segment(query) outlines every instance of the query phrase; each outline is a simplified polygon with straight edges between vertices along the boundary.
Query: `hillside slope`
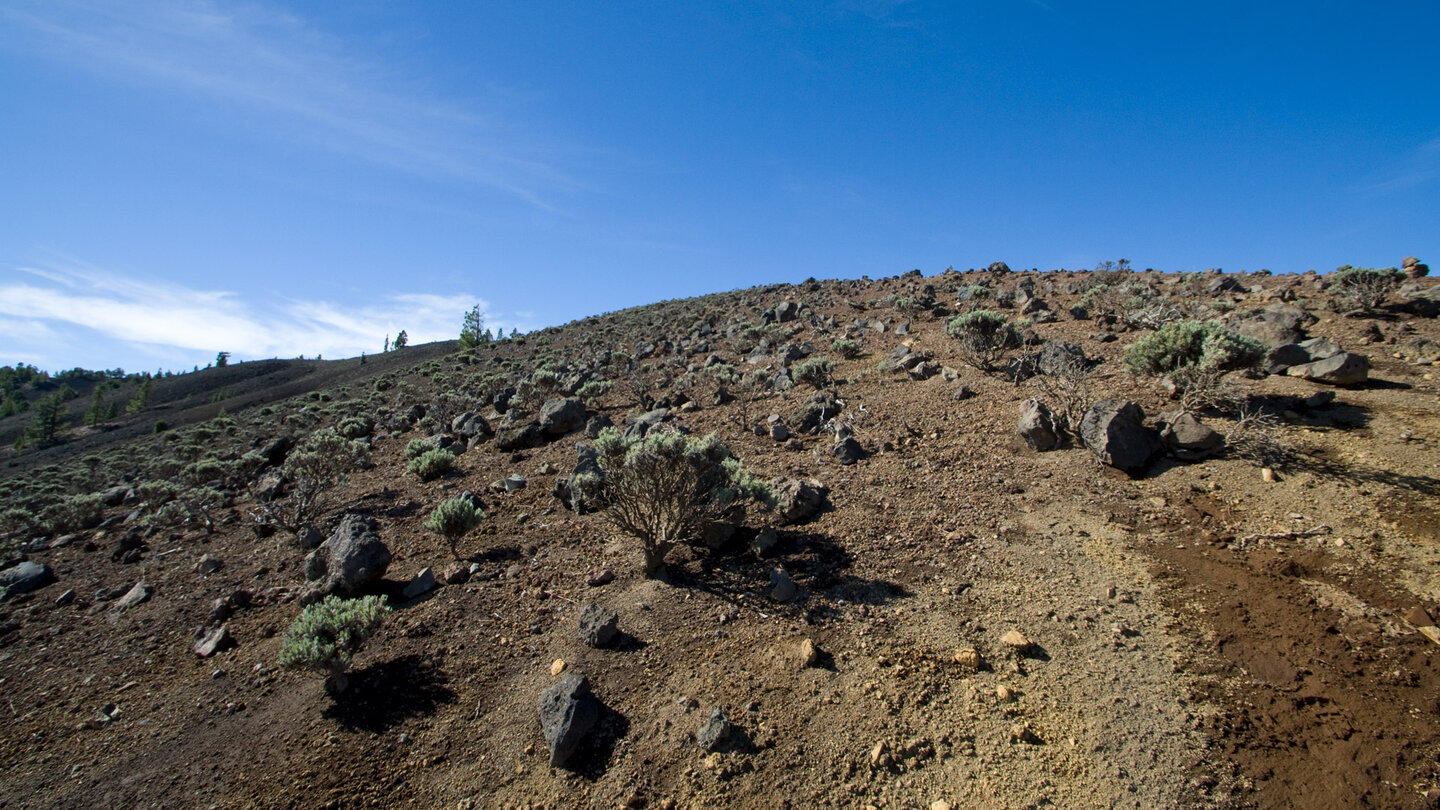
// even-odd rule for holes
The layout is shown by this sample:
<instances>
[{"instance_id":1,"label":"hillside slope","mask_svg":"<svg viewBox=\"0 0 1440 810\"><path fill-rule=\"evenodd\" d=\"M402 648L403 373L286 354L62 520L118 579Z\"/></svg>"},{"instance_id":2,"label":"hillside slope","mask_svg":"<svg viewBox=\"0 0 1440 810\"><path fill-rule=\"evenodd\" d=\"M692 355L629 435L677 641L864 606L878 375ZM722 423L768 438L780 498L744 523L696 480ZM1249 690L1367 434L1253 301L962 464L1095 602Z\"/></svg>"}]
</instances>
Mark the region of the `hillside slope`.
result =
<instances>
[{"instance_id":1,"label":"hillside slope","mask_svg":"<svg viewBox=\"0 0 1440 810\"><path fill-rule=\"evenodd\" d=\"M429 807L934 807L1430 807L1440 786L1437 647L1404 621L1410 608L1440 604L1440 448L1433 280L1412 281L1376 311L1347 318L1325 276L1016 273L1000 270L756 288L606 314L459 355L445 344L234 383L222 404L198 388L163 414L172 430L146 435L157 414L6 462L0 482L13 556L51 566L55 582L0 603L0 679L10 704L0 727L8 806ZM1155 379L1122 372L1122 350L1152 331L1133 319L1212 318L1258 334L1267 307L1293 318L1296 338L1326 338L1369 359L1369 379L1343 388L1290 375L1228 376L1261 426L1241 442L1233 409L1197 409L1203 422L1232 437L1230 448L1197 462L1161 454L1132 476L1106 465L1076 437L1039 453L1015 432L1023 402L1075 391L1076 415L1103 399L1138 403L1150 428L1178 408ZM756 475L824 488L824 503L796 520L754 509L735 531L677 549L662 580L641 577L639 546L595 512L575 513L559 495L600 420L717 434ZM349 691L332 699L317 678L277 669L281 639L307 597L306 552L289 532L256 525L258 494L275 481L255 454L334 426L368 444L370 463L347 477L315 520L324 536L349 512L367 517L394 557L374 591L390 595L395 613L355 663ZM600 705L600 719L566 767L551 768L538 716L540 695L562 672L584 672ZM987 373L970 366L946 322L981 306L1018 320L1027 340ZM483 502L485 521L459 542L463 563L422 523L437 504L466 490ZM1071 385L1008 360L1069 340L1090 360ZM459 451L454 472L428 482L407 471L407 446L424 437ZM832 378L783 390L743 381L755 369L789 373L821 355L834 361ZM589 601L617 612L620 638L598 649L582 642L576 620ZM545 404L581 390L586 420L540 429ZM716 706L732 728L711 751L695 741ZM235 645L201 659L195 641L222 623ZM428 567L440 586L408 600L402 589ZM113 503L94 515L77 495L109 491ZM139 582L152 589L145 602L118 607ZM206 554L223 562L210 574L196 568Z\"/></svg>"}]
</instances>

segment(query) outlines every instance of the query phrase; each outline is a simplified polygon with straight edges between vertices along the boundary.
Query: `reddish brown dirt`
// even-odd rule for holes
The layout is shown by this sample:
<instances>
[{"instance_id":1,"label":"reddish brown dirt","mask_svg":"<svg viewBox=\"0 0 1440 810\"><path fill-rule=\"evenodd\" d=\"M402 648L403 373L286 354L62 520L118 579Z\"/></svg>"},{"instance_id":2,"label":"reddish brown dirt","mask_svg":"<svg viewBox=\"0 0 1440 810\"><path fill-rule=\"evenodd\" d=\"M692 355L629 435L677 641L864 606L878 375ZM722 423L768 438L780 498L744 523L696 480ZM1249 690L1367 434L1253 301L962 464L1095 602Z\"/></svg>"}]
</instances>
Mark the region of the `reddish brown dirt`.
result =
<instances>
[{"instance_id":1,"label":"reddish brown dirt","mask_svg":"<svg viewBox=\"0 0 1440 810\"><path fill-rule=\"evenodd\" d=\"M404 472L404 446L418 431L375 439L372 469L353 475L328 516L366 511L395 555L385 586L397 609L355 666L350 693L336 703L315 678L276 669L281 634L297 615L303 553L282 536L256 539L244 493L219 511L215 534L190 526L153 535L141 563L111 562L115 532L90 532L30 557L55 567L58 583L0 605L0 762L7 776L0 807L925 807L940 799L959 807L1428 807L1440 782L1440 650L1400 620L1409 607L1440 603L1434 498L1440 486L1440 390L1430 370L1387 355L1401 344L1361 342L1371 319L1336 318L1315 299L1308 305L1325 319L1309 329L1375 358L1372 384L1338 391L1335 404L1285 414L1279 435L1295 454L1272 483L1244 458L1158 464L1138 480L1099 466L1083 447L1035 454L1012 436L1019 403L1035 391L971 369L919 382L875 368L900 338L862 330L866 355L837 365L845 418L870 455L852 467L837 464L828 434L802 436L796 450L736 428L732 407L703 406L677 420L697 433L714 430L760 475L813 475L829 486L832 509L781 532L775 555L761 559L745 548L762 516L724 549L681 548L664 583L638 576L639 551L596 516L561 509L542 464L570 471L579 434L512 455L485 444L460 456L458 474L425 484ZM798 334L822 347L855 316L902 320L873 298L955 280L907 277L833 287L769 288L607 316L500 349L503 356L594 354L581 340L617 323L627 340L682 335L706 311L724 321L792 297L840 320L836 330ZM588 675L604 708L600 727L569 769L550 769L535 710L556 658ZM415 571L450 565L447 545L420 527L430 508L464 488L481 492L488 518L461 546L480 567L475 578L405 603L397 592ZM1120 374L1116 360L1126 342L1064 315L1036 333L1075 341L1099 359L1095 395L1135 398L1153 418L1169 405L1149 383ZM203 661L190 650L213 601L244 587L256 601L227 622L239 646ZM610 650L585 648L574 631L578 605L593 598L620 612L624 640ZM284 430L325 401L294 398L266 417L237 406L237 443ZM947 366L962 368L942 320L920 315L906 340ZM707 756L692 738L710 706L721 706L738 729L727 746ZM167 446L154 439L89 440L70 451L145 458ZM376 369L356 367L325 382L334 403L369 394ZM1390 313L1377 321L1383 340L1440 334L1435 321ZM1281 376L1245 384L1286 403L1329 388ZM96 591L122 592L141 579L157 588L150 602L116 613ZM1299 279L1246 277L1256 292L1228 297L1240 309L1264 306L1267 288L1302 287ZM456 376L475 369L445 360L407 377L421 398L433 395L435 371ZM779 565L801 585L801 599L783 604L768 597L768 573ZM65 446L9 469L41 481ZM632 410L619 384L598 409L619 422ZM755 417L792 411L800 392L757 402ZM1015 629L1037 645L1017 658L999 639ZM203 552L224 558L224 570L204 578L193 567ZM504 495L489 483L519 471L528 488ZM804 638L824 651L816 668L796 661ZM970 673L953 657L973 646L987 665ZM614 570L616 581L592 589L585 578L598 565ZM1047 293L1062 313L1075 296ZM961 382L977 396L952 399Z\"/></svg>"}]
</instances>

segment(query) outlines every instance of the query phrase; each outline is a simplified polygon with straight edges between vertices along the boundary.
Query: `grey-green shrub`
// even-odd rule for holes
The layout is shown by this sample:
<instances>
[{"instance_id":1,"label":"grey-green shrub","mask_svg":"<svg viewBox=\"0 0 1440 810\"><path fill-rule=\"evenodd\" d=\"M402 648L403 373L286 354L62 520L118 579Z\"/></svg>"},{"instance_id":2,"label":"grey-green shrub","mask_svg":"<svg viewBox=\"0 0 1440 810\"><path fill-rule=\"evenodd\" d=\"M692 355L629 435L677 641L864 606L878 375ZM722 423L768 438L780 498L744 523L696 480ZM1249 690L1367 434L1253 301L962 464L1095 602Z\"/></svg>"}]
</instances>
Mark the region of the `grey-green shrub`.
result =
<instances>
[{"instance_id":1,"label":"grey-green shrub","mask_svg":"<svg viewBox=\"0 0 1440 810\"><path fill-rule=\"evenodd\" d=\"M828 357L817 357L808 359L796 365L792 371L792 379L796 382L810 385L817 390L821 389L830 384L835 365Z\"/></svg>"},{"instance_id":2,"label":"grey-green shrub","mask_svg":"<svg viewBox=\"0 0 1440 810\"><path fill-rule=\"evenodd\" d=\"M280 651L279 664L288 669L306 669L326 673L326 688L335 696L344 692L348 685L347 672L355 655L381 626L389 610L383 596L369 596L348 600L331 595L307 607L287 631Z\"/></svg>"},{"instance_id":3,"label":"grey-green shrub","mask_svg":"<svg viewBox=\"0 0 1440 810\"><path fill-rule=\"evenodd\" d=\"M456 456L447 450L437 448L425 452L421 455L411 460L407 468L409 472L416 474L423 481L429 481L444 475L454 469Z\"/></svg>"},{"instance_id":4,"label":"grey-green shrub","mask_svg":"<svg viewBox=\"0 0 1440 810\"><path fill-rule=\"evenodd\" d=\"M713 433L701 438L657 428L642 438L626 437L616 428L605 428L594 443L602 473L578 474L574 483L587 502L603 505L607 519L620 531L642 541L645 577L656 577L669 551L678 543L699 537L707 525L732 509L740 510L751 501L769 502L769 488L751 474Z\"/></svg>"},{"instance_id":5,"label":"grey-green shrub","mask_svg":"<svg viewBox=\"0 0 1440 810\"><path fill-rule=\"evenodd\" d=\"M832 341L831 348L844 359L854 359L858 357L862 354L864 348L862 343L856 340L844 338L838 338Z\"/></svg>"},{"instance_id":6,"label":"grey-green shrub","mask_svg":"<svg viewBox=\"0 0 1440 810\"><path fill-rule=\"evenodd\" d=\"M991 371L1008 350L1017 347L1020 343L1019 333L1003 314L988 310L977 310L952 318L946 325L947 332L959 342L962 358L967 364L984 371Z\"/></svg>"},{"instance_id":7,"label":"grey-green shrub","mask_svg":"<svg viewBox=\"0 0 1440 810\"><path fill-rule=\"evenodd\" d=\"M1382 268L1368 268L1343 265L1330 277L1331 289L1339 299L1367 311L1377 308L1403 280L1403 275L1396 267Z\"/></svg>"},{"instance_id":8,"label":"grey-green shrub","mask_svg":"<svg viewBox=\"0 0 1440 810\"><path fill-rule=\"evenodd\" d=\"M613 385L612 381L608 380L592 380L583 384L576 392L576 396L585 401L592 404L600 397L609 392Z\"/></svg>"},{"instance_id":9,"label":"grey-green shrub","mask_svg":"<svg viewBox=\"0 0 1440 810\"><path fill-rule=\"evenodd\" d=\"M1258 340L1243 336L1214 321L1180 321L1168 323L1126 349L1123 361L1125 370L1133 374L1160 376L1173 373L1189 366L1204 370L1227 371L1255 366L1266 355L1265 347Z\"/></svg>"},{"instance_id":10,"label":"grey-green shrub","mask_svg":"<svg viewBox=\"0 0 1440 810\"><path fill-rule=\"evenodd\" d=\"M441 535L447 540L452 554L457 560L461 559L458 549L458 540L479 525L485 516L484 512L476 507L472 499L462 496L456 496L446 500L434 509L424 524L424 528Z\"/></svg>"},{"instance_id":11,"label":"grey-green shrub","mask_svg":"<svg viewBox=\"0 0 1440 810\"><path fill-rule=\"evenodd\" d=\"M70 495L45 508L40 515L40 523L53 535L60 535L92 528L103 520L103 506L99 495L95 494Z\"/></svg>"},{"instance_id":12,"label":"grey-green shrub","mask_svg":"<svg viewBox=\"0 0 1440 810\"><path fill-rule=\"evenodd\" d=\"M407 461L413 461L428 452L439 448L434 437L426 437L413 439L407 443L404 454Z\"/></svg>"}]
</instances>

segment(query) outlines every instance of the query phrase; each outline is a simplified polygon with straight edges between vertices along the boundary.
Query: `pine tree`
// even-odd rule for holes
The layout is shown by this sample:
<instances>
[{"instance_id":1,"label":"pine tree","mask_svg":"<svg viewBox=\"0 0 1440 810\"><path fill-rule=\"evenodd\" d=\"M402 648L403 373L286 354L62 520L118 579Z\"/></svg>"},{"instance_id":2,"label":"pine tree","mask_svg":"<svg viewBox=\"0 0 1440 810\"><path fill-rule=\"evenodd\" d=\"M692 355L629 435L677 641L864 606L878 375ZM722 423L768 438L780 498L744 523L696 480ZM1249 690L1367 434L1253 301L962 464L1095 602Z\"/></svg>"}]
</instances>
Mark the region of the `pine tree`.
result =
<instances>
[{"instance_id":1,"label":"pine tree","mask_svg":"<svg viewBox=\"0 0 1440 810\"><path fill-rule=\"evenodd\" d=\"M405 347L408 343L408 336L406 331L402 329L396 336L391 347L398 350Z\"/></svg>"},{"instance_id":2,"label":"pine tree","mask_svg":"<svg viewBox=\"0 0 1440 810\"><path fill-rule=\"evenodd\" d=\"M465 314L459 338L459 347L461 351L472 351L483 343L488 342L489 338L488 330L482 332L484 325L484 317L478 304Z\"/></svg>"},{"instance_id":3,"label":"pine tree","mask_svg":"<svg viewBox=\"0 0 1440 810\"><path fill-rule=\"evenodd\" d=\"M127 413L137 413L147 408L150 399L153 377L146 376L142 382L139 389L127 405L126 410Z\"/></svg>"}]
</instances>

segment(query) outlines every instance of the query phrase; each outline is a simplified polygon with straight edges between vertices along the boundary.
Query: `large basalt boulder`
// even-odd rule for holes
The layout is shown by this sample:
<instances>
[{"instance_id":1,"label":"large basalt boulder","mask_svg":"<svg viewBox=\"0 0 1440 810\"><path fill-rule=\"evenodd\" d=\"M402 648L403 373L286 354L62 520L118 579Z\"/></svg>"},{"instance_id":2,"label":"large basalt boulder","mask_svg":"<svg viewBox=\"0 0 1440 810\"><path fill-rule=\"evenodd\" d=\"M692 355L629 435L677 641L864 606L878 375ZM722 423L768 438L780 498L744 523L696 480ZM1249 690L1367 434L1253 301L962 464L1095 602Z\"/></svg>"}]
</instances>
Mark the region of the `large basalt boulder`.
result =
<instances>
[{"instance_id":1,"label":"large basalt boulder","mask_svg":"<svg viewBox=\"0 0 1440 810\"><path fill-rule=\"evenodd\" d=\"M510 451L539 446L542 442L539 422L522 420L511 420L507 419L497 428L494 441L496 448L503 451Z\"/></svg>"},{"instance_id":2,"label":"large basalt boulder","mask_svg":"<svg viewBox=\"0 0 1440 810\"><path fill-rule=\"evenodd\" d=\"M547 745L550 750L550 765L558 767L564 765L599 719L599 704L591 693L589 681L584 674L572 671L562 676L560 680L542 693L539 708L540 721Z\"/></svg>"},{"instance_id":3,"label":"large basalt boulder","mask_svg":"<svg viewBox=\"0 0 1440 810\"><path fill-rule=\"evenodd\" d=\"M4 601L10 597L36 590L56 581L55 575L50 566L36 563L32 561L23 561L0 572L0 601Z\"/></svg>"},{"instance_id":4,"label":"large basalt boulder","mask_svg":"<svg viewBox=\"0 0 1440 810\"><path fill-rule=\"evenodd\" d=\"M1080 434L1084 444L1103 463L1133 475L1143 472L1162 448L1156 432L1144 425L1144 414L1140 406L1132 402L1116 400L1108 400L1095 403L1082 417Z\"/></svg>"},{"instance_id":5,"label":"large basalt boulder","mask_svg":"<svg viewBox=\"0 0 1440 810\"><path fill-rule=\"evenodd\" d=\"M1017 432L1033 450L1042 452L1056 449L1060 444L1060 433L1053 413L1045 403L1033 398L1024 402L1021 407Z\"/></svg>"},{"instance_id":6,"label":"large basalt boulder","mask_svg":"<svg viewBox=\"0 0 1440 810\"><path fill-rule=\"evenodd\" d=\"M586 411L584 404L578 398L555 398L546 401L541 408L539 416L539 427L542 432L550 436L561 436L579 429L585 425Z\"/></svg>"},{"instance_id":7,"label":"large basalt boulder","mask_svg":"<svg viewBox=\"0 0 1440 810\"><path fill-rule=\"evenodd\" d=\"M467 412L452 419L451 432L468 439L484 439L494 435L494 431L488 421L478 414L473 412Z\"/></svg>"},{"instance_id":8,"label":"large basalt boulder","mask_svg":"<svg viewBox=\"0 0 1440 810\"><path fill-rule=\"evenodd\" d=\"M1235 326L1236 333L1255 339L1270 349L1297 343L1305 337L1300 329L1284 324L1260 318L1239 321Z\"/></svg>"},{"instance_id":9,"label":"large basalt boulder","mask_svg":"<svg viewBox=\"0 0 1440 810\"><path fill-rule=\"evenodd\" d=\"M1289 367L1286 371L1287 375L1336 386L1351 386L1360 384L1368 380L1369 362L1368 356L1344 352L1321 359Z\"/></svg>"},{"instance_id":10,"label":"large basalt boulder","mask_svg":"<svg viewBox=\"0 0 1440 810\"><path fill-rule=\"evenodd\" d=\"M332 594L344 597L354 596L383 577L393 557L388 547L374 531L369 519L362 514L348 513L326 541L307 556L305 564L306 579L318 583L316 589L320 595Z\"/></svg>"}]
</instances>

